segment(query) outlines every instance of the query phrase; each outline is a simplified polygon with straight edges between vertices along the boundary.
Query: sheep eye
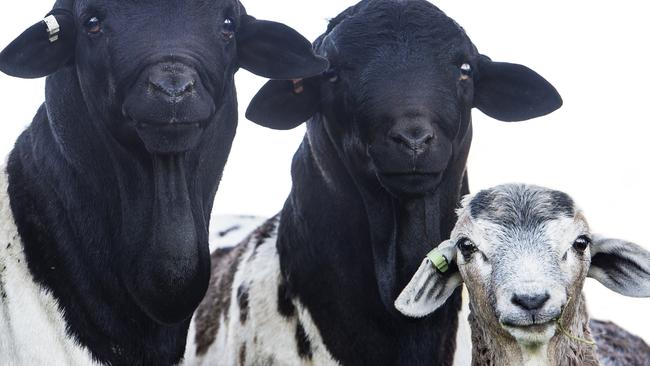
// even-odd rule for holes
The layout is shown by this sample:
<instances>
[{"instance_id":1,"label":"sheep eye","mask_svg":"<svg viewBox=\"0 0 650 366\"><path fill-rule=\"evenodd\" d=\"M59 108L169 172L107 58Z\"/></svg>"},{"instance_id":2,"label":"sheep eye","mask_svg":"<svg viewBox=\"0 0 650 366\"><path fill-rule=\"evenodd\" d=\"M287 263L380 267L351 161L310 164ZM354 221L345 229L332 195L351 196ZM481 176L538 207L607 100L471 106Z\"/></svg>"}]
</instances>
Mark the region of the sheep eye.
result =
<instances>
[{"instance_id":1,"label":"sheep eye","mask_svg":"<svg viewBox=\"0 0 650 366\"><path fill-rule=\"evenodd\" d=\"M234 37L235 29L235 24L233 20L229 18L225 18L222 27L222 34L224 38L224 39L229 40L233 38Z\"/></svg>"},{"instance_id":2,"label":"sheep eye","mask_svg":"<svg viewBox=\"0 0 650 366\"><path fill-rule=\"evenodd\" d=\"M577 251L581 253L585 251L589 246L591 243L591 239L587 236L586 235L582 235L577 238L573 244L573 246Z\"/></svg>"},{"instance_id":3,"label":"sheep eye","mask_svg":"<svg viewBox=\"0 0 650 366\"><path fill-rule=\"evenodd\" d=\"M472 68L470 64L466 63L465 63L460 66L461 80L466 80L472 77Z\"/></svg>"},{"instance_id":4,"label":"sheep eye","mask_svg":"<svg viewBox=\"0 0 650 366\"><path fill-rule=\"evenodd\" d=\"M99 33L101 30L101 24L100 20L96 17L91 17L84 23L84 27L88 33L95 34Z\"/></svg>"},{"instance_id":5,"label":"sheep eye","mask_svg":"<svg viewBox=\"0 0 650 366\"><path fill-rule=\"evenodd\" d=\"M468 257L472 254L477 251L477 247L476 246L470 239L466 238L461 238L457 243L457 248L459 249L461 253L464 257Z\"/></svg>"},{"instance_id":6,"label":"sheep eye","mask_svg":"<svg viewBox=\"0 0 650 366\"><path fill-rule=\"evenodd\" d=\"M332 68L330 68L330 69L323 73L324 78L326 78L329 82L334 83L335 83L339 81L339 76L336 70Z\"/></svg>"}]
</instances>

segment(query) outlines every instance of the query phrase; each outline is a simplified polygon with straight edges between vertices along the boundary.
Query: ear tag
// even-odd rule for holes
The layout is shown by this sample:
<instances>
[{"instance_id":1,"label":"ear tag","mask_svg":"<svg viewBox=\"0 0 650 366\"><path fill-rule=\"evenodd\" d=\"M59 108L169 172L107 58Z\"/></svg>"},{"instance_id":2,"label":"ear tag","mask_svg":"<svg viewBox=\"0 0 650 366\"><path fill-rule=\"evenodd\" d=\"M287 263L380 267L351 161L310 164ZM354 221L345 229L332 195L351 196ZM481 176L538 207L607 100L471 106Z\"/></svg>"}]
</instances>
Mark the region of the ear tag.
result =
<instances>
[{"instance_id":1,"label":"ear tag","mask_svg":"<svg viewBox=\"0 0 650 366\"><path fill-rule=\"evenodd\" d=\"M296 80L292 80L293 86L293 90L294 94L300 94L304 92L304 88L303 79L294 79Z\"/></svg>"},{"instance_id":2,"label":"ear tag","mask_svg":"<svg viewBox=\"0 0 650 366\"><path fill-rule=\"evenodd\" d=\"M54 15L50 15L43 19L47 27L47 30L50 43L52 43L56 42L59 38L60 26Z\"/></svg>"},{"instance_id":3,"label":"ear tag","mask_svg":"<svg viewBox=\"0 0 650 366\"><path fill-rule=\"evenodd\" d=\"M426 255L426 257L439 272L443 273L447 272L449 268L448 261L445 256L440 253L437 249L434 249Z\"/></svg>"}]
</instances>

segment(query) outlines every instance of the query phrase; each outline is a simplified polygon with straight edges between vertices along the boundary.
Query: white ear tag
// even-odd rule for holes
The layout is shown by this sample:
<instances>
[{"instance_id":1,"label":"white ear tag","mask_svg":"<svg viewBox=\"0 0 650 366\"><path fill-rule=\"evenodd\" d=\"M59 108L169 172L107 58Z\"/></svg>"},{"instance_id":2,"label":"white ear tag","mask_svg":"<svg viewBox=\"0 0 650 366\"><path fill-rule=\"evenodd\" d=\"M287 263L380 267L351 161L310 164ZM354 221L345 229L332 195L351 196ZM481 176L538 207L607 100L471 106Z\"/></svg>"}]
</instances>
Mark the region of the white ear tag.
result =
<instances>
[{"instance_id":1,"label":"white ear tag","mask_svg":"<svg viewBox=\"0 0 650 366\"><path fill-rule=\"evenodd\" d=\"M50 15L43 19L47 27L48 37L49 35L49 41L52 43L56 42L59 38L60 26L54 15Z\"/></svg>"}]
</instances>

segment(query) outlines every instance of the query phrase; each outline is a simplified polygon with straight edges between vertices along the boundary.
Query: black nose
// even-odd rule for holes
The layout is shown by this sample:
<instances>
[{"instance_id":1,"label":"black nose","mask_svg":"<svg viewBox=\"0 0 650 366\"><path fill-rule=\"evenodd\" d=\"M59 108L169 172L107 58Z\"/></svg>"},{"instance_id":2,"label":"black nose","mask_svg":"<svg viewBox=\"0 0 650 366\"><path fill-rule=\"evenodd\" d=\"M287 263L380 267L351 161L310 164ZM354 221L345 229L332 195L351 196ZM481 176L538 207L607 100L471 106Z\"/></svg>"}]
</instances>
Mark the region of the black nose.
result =
<instances>
[{"instance_id":1,"label":"black nose","mask_svg":"<svg viewBox=\"0 0 650 366\"><path fill-rule=\"evenodd\" d=\"M434 139L434 132L432 127L429 123L417 121L409 123L401 123L390 130L389 136L394 142L415 152L416 153L422 153L431 144Z\"/></svg>"},{"instance_id":2,"label":"black nose","mask_svg":"<svg viewBox=\"0 0 650 366\"><path fill-rule=\"evenodd\" d=\"M184 65L171 63L166 63L158 65L153 69L149 77L149 83L153 88L154 91L168 97L176 99L181 99L193 92L195 83L196 81L194 73L191 69Z\"/></svg>"},{"instance_id":3,"label":"black nose","mask_svg":"<svg viewBox=\"0 0 650 366\"><path fill-rule=\"evenodd\" d=\"M551 296L547 292L542 294L514 294L511 300L513 304L514 304L525 310L530 311L537 310L541 309Z\"/></svg>"}]
</instances>

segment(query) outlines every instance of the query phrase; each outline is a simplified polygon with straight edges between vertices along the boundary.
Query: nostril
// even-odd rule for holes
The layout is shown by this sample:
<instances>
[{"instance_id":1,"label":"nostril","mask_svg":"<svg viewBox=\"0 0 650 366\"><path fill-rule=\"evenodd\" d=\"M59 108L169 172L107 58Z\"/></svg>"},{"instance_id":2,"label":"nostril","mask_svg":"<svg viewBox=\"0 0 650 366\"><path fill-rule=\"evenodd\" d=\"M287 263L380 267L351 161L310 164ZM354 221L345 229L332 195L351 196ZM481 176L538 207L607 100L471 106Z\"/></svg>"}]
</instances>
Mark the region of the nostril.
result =
<instances>
[{"instance_id":1,"label":"nostril","mask_svg":"<svg viewBox=\"0 0 650 366\"><path fill-rule=\"evenodd\" d=\"M418 146L426 145L430 144L433 140L433 134L429 133L430 134L426 134L416 139L415 142Z\"/></svg>"},{"instance_id":2,"label":"nostril","mask_svg":"<svg viewBox=\"0 0 650 366\"><path fill-rule=\"evenodd\" d=\"M433 133L416 134L405 132L390 132L389 137L396 143L401 144L411 149L418 150L423 149L427 145L431 144L434 139Z\"/></svg>"},{"instance_id":3,"label":"nostril","mask_svg":"<svg viewBox=\"0 0 650 366\"><path fill-rule=\"evenodd\" d=\"M525 310L531 311L541 309L546 303L551 296L547 293L542 294L514 294L511 300L513 304L514 304Z\"/></svg>"},{"instance_id":4,"label":"nostril","mask_svg":"<svg viewBox=\"0 0 650 366\"><path fill-rule=\"evenodd\" d=\"M177 97L186 95L190 93L194 90L195 80L191 78L187 77L179 77L176 75L171 75L158 78L154 78L149 80L149 82L153 87L156 90L170 97Z\"/></svg>"}]
</instances>

